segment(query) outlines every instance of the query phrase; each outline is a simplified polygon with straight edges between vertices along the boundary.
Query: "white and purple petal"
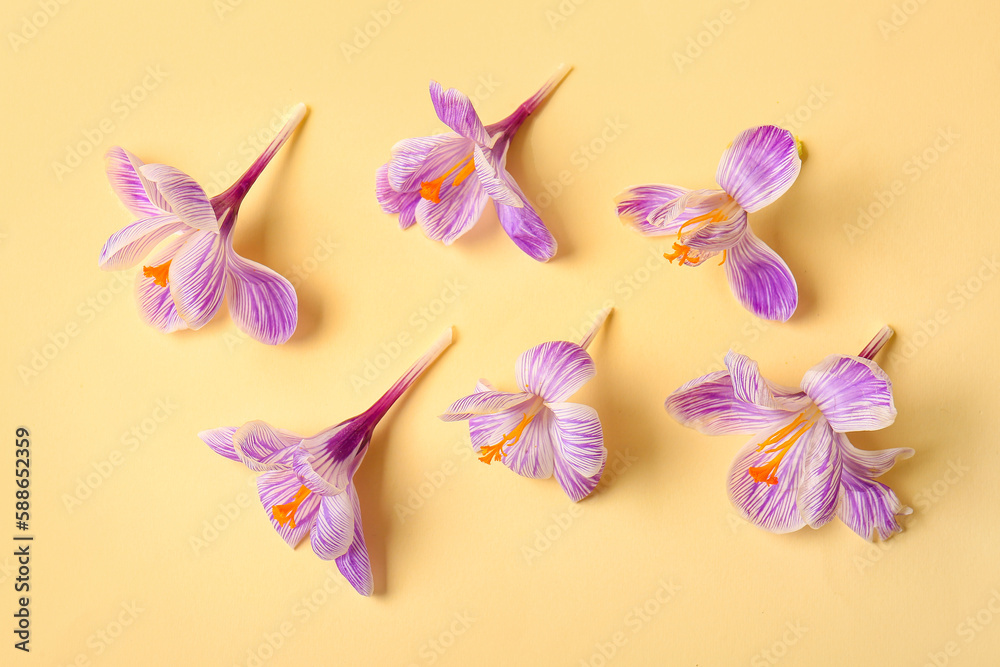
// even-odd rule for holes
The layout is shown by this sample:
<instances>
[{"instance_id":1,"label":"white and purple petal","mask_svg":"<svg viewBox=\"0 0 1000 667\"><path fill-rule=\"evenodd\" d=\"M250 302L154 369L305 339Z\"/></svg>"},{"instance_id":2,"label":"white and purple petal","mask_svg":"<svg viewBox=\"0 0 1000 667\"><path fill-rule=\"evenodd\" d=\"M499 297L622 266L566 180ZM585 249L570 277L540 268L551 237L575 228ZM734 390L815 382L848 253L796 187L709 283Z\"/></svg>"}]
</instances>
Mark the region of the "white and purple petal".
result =
<instances>
[{"instance_id":1,"label":"white and purple petal","mask_svg":"<svg viewBox=\"0 0 1000 667\"><path fill-rule=\"evenodd\" d=\"M110 149L105 155L107 176L112 189L127 208L139 217L155 216L170 212L168 206L155 190L155 186L142 177L138 170L144 164L141 160L123 148L117 146Z\"/></svg>"},{"instance_id":2,"label":"white and purple petal","mask_svg":"<svg viewBox=\"0 0 1000 667\"><path fill-rule=\"evenodd\" d=\"M520 355L516 363L516 380L520 389L540 396L547 402L558 402L570 397L595 375L595 365L589 354L578 345L564 341L554 341L541 344L531 348Z\"/></svg>"},{"instance_id":3,"label":"white and purple petal","mask_svg":"<svg viewBox=\"0 0 1000 667\"><path fill-rule=\"evenodd\" d=\"M732 379L727 371L718 371L690 381L673 392L665 401L665 408L680 424L710 435L741 434L753 434L775 426L791 418L796 409L771 408L740 400L736 396Z\"/></svg>"},{"instance_id":4,"label":"white and purple petal","mask_svg":"<svg viewBox=\"0 0 1000 667\"><path fill-rule=\"evenodd\" d=\"M311 546L316 555L325 560L332 560L346 553L353 539L355 521L351 499L345 491L331 496L321 496L319 503L319 507L312 525L310 536Z\"/></svg>"},{"instance_id":5,"label":"white and purple petal","mask_svg":"<svg viewBox=\"0 0 1000 667\"><path fill-rule=\"evenodd\" d=\"M276 520L273 513L273 507L292 502L303 486L291 470L265 472L257 477L258 495L272 525L285 542L294 548L310 531L311 526L320 505L320 496L311 492L302 500L294 514L294 528L291 521L283 525Z\"/></svg>"},{"instance_id":6,"label":"white and purple petal","mask_svg":"<svg viewBox=\"0 0 1000 667\"><path fill-rule=\"evenodd\" d=\"M802 391L770 382L760 372L757 362L730 349L725 358L725 362L733 387L733 393L737 400L776 410L795 411L806 408L811 401Z\"/></svg>"},{"instance_id":7,"label":"white and purple petal","mask_svg":"<svg viewBox=\"0 0 1000 667\"><path fill-rule=\"evenodd\" d=\"M840 448L835 445L835 434L826 422L820 417L799 439L794 446L803 448L802 474L797 503L801 515L806 524L813 528L818 528L832 520L836 514L840 491L841 476L843 465Z\"/></svg>"},{"instance_id":8,"label":"white and purple petal","mask_svg":"<svg viewBox=\"0 0 1000 667\"><path fill-rule=\"evenodd\" d=\"M724 152L717 171L716 181L746 211L753 212L762 208L777 199L792 185L799 173L801 165L794 136L788 130L768 125L749 129L742 132Z\"/></svg>"},{"instance_id":9,"label":"white and purple petal","mask_svg":"<svg viewBox=\"0 0 1000 667\"><path fill-rule=\"evenodd\" d=\"M149 254L157 245L176 233L184 231L189 228L173 214L160 214L135 221L111 235L101 250L99 258L99 267L104 270L112 271L126 269L136 264Z\"/></svg>"},{"instance_id":10,"label":"white and purple petal","mask_svg":"<svg viewBox=\"0 0 1000 667\"><path fill-rule=\"evenodd\" d=\"M373 593L374 585L369 556L367 550L363 532L360 502L353 483L348 486L346 493L351 497L354 522L354 529L353 538L347 552L335 560L340 571L359 594L369 596Z\"/></svg>"},{"instance_id":11,"label":"white and purple petal","mask_svg":"<svg viewBox=\"0 0 1000 667\"><path fill-rule=\"evenodd\" d=\"M753 314L764 319L779 321L786 321L796 310L798 295L795 280L784 261L747 227L740 241L729 248L725 268L730 287L739 302Z\"/></svg>"},{"instance_id":12,"label":"white and purple petal","mask_svg":"<svg viewBox=\"0 0 1000 667\"><path fill-rule=\"evenodd\" d=\"M431 81L429 88L432 101L435 111L440 120L451 129L460 135L480 145L486 146L490 144L490 138L470 99L463 93L453 88L445 90L437 81Z\"/></svg>"},{"instance_id":13,"label":"white and purple petal","mask_svg":"<svg viewBox=\"0 0 1000 667\"><path fill-rule=\"evenodd\" d=\"M510 187L518 196L522 205L518 207L509 206L494 200L494 204L501 226L518 247L535 260L545 262L555 255L557 247L556 241L541 219L534 207L530 204L520 188L509 174L504 170L502 177L507 180Z\"/></svg>"},{"instance_id":14,"label":"white and purple petal","mask_svg":"<svg viewBox=\"0 0 1000 667\"><path fill-rule=\"evenodd\" d=\"M562 402L547 405L553 416L548 421L550 435L554 448L556 459L566 463L571 468L585 478L593 477L604 467L607 457L607 451L604 445L603 430L596 410L586 405Z\"/></svg>"},{"instance_id":15,"label":"white and purple petal","mask_svg":"<svg viewBox=\"0 0 1000 667\"><path fill-rule=\"evenodd\" d=\"M288 470L291 466L291 451L297 449L303 437L282 429L278 429L259 419L242 425L233 435L234 449L241 462L253 471L260 472L272 470Z\"/></svg>"},{"instance_id":16,"label":"white and purple petal","mask_svg":"<svg viewBox=\"0 0 1000 667\"><path fill-rule=\"evenodd\" d=\"M137 277L135 284L135 296L142 321L164 333L169 333L189 327L179 315L168 284L158 285L156 277L143 271ZM193 230L185 226L186 232L170 240L151 255L149 261L152 266L158 266L173 259L174 256L187 241Z\"/></svg>"},{"instance_id":17,"label":"white and purple petal","mask_svg":"<svg viewBox=\"0 0 1000 667\"><path fill-rule=\"evenodd\" d=\"M198 437L216 453L234 461L240 461L239 456L235 450L234 443L234 436L239 427L220 427L199 432Z\"/></svg>"},{"instance_id":18,"label":"white and purple petal","mask_svg":"<svg viewBox=\"0 0 1000 667\"><path fill-rule=\"evenodd\" d=\"M907 458L913 454L913 450L908 448L897 448L871 452L857 449L849 441L846 435L838 433L834 436L838 441L844 464L841 480L841 490L837 515L846 525L866 540L872 540L876 533L883 540L888 539L893 533L903 531L897 516L910 514L912 510L901 503L896 495L889 487L873 479L888 470L899 458Z\"/></svg>"},{"instance_id":19,"label":"white and purple petal","mask_svg":"<svg viewBox=\"0 0 1000 667\"><path fill-rule=\"evenodd\" d=\"M502 461L509 469L522 476L535 479L544 479L552 476L554 461L554 445L552 441L550 424L552 417L551 411L543 407L522 430L520 436L514 444L506 446ZM503 426L503 433L510 433L523 420L523 415L514 414Z\"/></svg>"},{"instance_id":20,"label":"white and purple petal","mask_svg":"<svg viewBox=\"0 0 1000 667\"><path fill-rule=\"evenodd\" d=\"M650 222L650 216L655 212L674 202L689 190L671 185L661 185L652 184L631 187L619 194L615 199L617 214L622 222L630 225L642 234L648 236L675 235L683 221L672 220L669 224L662 224Z\"/></svg>"},{"instance_id":21,"label":"white and purple petal","mask_svg":"<svg viewBox=\"0 0 1000 667\"><path fill-rule=\"evenodd\" d=\"M220 228L218 219L206 193L196 181L188 175L173 167L162 164L147 164L138 169L142 176L156 184L157 188L172 210L183 222L197 229L214 232L218 232Z\"/></svg>"},{"instance_id":22,"label":"white and purple petal","mask_svg":"<svg viewBox=\"0 0 1000 667\"><path fill-rule=\"evenodd\" d=\"M221 305L225 291L226 264L224 243L220 234L200 230L194 232L174 257L169 268L168 285L179 315L191 329L199 329L212 319Z\"/></svg>"},{"instance_id":23,"label":"white and purple petal","mask_svg":"<svg viewBox=\"0 0 1000 667\"><path fill-rule=\"evenodd\" d=\"M522 392L512 393L486 390L480 391L477 385L477 391L452 403L439 418L445 421L456 421L465 420L478 416L490 415L510 411L521 404L534 399L533 395Z\"/></svg>"},{"instance_id":24,"label":"white and purple petal","mask_svg":"<svg viewBox=\"0 0 1000 667\"><path fill-rule=\"evenodd\" d=\"M384 165L376 172L376 195L383 212L399 215L398 223L401 229L407 229L416 223L416 208L421 198L418 191L398 192L391 187L388 180L388 165Z\"/></svg>"},{"instance_id":25,"label":"white and purple petal","mask_svg":"<svg viewBox=\"0 0 1000 667\"><path fill-rule=\"evenodd\" d=\"M496 203L518 208L524 207L523 195L512 186L512 179L506 170L503 159L498 159L491 149L484 149L477 145L474 149L474 162L476 173L483 188L492 200Z\"/></svg>"},{"instance_id":26,"label":"white and purple petal","mask_svg":"<svg viewBox=\"0 0 1000 667\"><path fill-rule=\"evenodd\" d=\"M295 330L297 323L297 296L294 288L288 280L267 267L238 255L232 247L228 235L225 241L226 263L226 293L231 316L239 329L261 343L274 345L286 342Z\"/></svg>"},{"instance_id":27,"label":"white and purple petal","mask_svg":"<svg viewBox=\"0 0 1000 667\"><path fill-rule=\"evenodd\" d=\"M489 198L475 175L470 175L458 185L451 185L447 181L441 186L439 202L423 198L418 202L415 211L416 220L427 237L450 245L474 226L481 216Z\"/></svg>"},{"instance_id":28,"label":"white and purple petal","mask_svg":"<svg viewBox=\"0 0 1000 667\"><path fill-rule=\"evenodd\" d=\"M896 412L893 401L891 381L882 369L870 359L841 355L830 355L822 362L805 373L801 385L806 394L815 402L835 431L841 432L875 430L887 427L895 420Z\"/></svg>"}]
</instances>

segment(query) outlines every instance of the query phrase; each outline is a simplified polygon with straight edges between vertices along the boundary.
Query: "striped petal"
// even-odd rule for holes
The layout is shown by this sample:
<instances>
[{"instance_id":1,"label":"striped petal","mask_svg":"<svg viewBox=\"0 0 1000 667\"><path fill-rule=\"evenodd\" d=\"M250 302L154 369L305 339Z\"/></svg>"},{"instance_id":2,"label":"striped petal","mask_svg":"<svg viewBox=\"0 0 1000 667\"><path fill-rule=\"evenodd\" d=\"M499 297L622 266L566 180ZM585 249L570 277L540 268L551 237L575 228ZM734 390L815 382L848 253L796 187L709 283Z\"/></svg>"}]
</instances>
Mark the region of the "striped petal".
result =
<instances>
[{"instance_id":1,"label":"striped petal","mask_svg":"<svg viewBox=\"0 0 1000 667\"><path fill-rule=\"evenodd\" d=\"M650 217L653 213L676 201L679 197L689 190L671 185L640 185L625 190L615 198L617 214L622 223L629 225L645 236L659 236L676 234L683 221L674 219L665 224L651 222Z\"/></svg>"},{"instance_id":2,"label":"striped petal","mask_svg":"<svg viewBox=\"0 0 1000 667\"><path fill-rule=\"evenodd\" d=\"M794 137L788 130L769 125L752 128L742 132L724 152L717 171L716 181L743 208L750 213L762 208L780 197L791 185L799 174L801 164Z\"/></svg>"},{"instance_id":3,"label":"striped petal","mask_svg":"<svg viewBox=\"0 0 1000 667\"><path fill-rule=\"evenodd\" d=\"M105 155L107 176L112 189L127 208L139 217L155 216L170 212L169 206L158 192L155 186L140 174L139 169L144 164L139 158L122 148L117 146L110 149Z\"/></svg>"},{"instance_id":4,"label":"striped petal","mask_svg":"<svg viewBox=\"0 0 1000 667\"><path fill-rule=\"evenodd\" d=\"M386 166L386 178L391 188L399 193L419 191L422 181L431 181L439 177L465 158L472 157L474 143L453 133L447 133L433 136L410 138L398 142L391 148L391 157Z\"/></svg>"},{"instance_id":5,"label":"striped petal","mask_svg":"<svg viewBox=\"0 0 1000 667\"><path fill-rule=\"evenodd\" d=\"M191 329L199 329L212 319L221 305L225 291L226 268L224 242L219 234L205 231L196 231L176 254L170 265L168 284L179 315Z\"/></svg>"},{"instance_id":6,"label":"striped petal","mask_svg":"<svg viewBox=\"0 0 1000 667\"><path fill-rule=\"evenodd\" d=\"M384 165L376 172L376 195L383 212L391 214L399 214L398 222L401 229L407 229L416 223L416 207L421 199L419 192L398 192L391 187L388 180L388 165Z\"/></svg>"},{"instance_id":7,"label":"striped petal","mask_svg":"<svg viewBox=\"0 0 1000 667\"><path fill-rule=\"evenodd\" d=\"M520 404L533 399L533 395L521 392L513 393L494 391L477 391L477 392L453 402L440 417L443 421L455 421L466 420L476 416L493 415L499 413L511 411Z\"/></svg>"},{"instance_id":8,"label":"striped petal","mask_svg":"<svg viewBox=\"0 0 1000 667\"><path fill-rule=\"evenodd\" d=\"M354 486L352 482L348 487L346 492L351 499L354 521L353 538L347 552L335 560L340 571L359 594L369 596L373 593L374 585L370 561L364 537L359 499Z\"/></svg>"},{"instance_id":9,"label":"striped petal","mask_svg":"<svg viewBox=\"0 0 1000 667\"><path fill-rule=\"evenodd\" d=\"M169 333L189 327L178 314L168 283L158 284L155 275L147 275L146 271L142 271L137 277L135 284L135 294L141 319L147 324L164 333ZM187 232L172 239L150 256L148 264L152 267L157 267L173 259L176 254L194 232L189 227L184 226Z\"/></svg>"},{"instance_id":10,"label":"striped petal","mask_svg":"<svg viewBox=\"0 0 1000 667\"><path fill-rule=\"evenodd\" d=\"M813 528L818 528L832 520L836 514L839 498L843 464L840 448L834 444L835 434L826 422L820 419L794 446L803 448L803 469L797 502L800 513L806 524Z\"/></svg>"},{"instance_id":11,"label":"striped petal","mask_svg":"<svg viewBox=\"0 0 1000 667\"><path fill-rule=\"evenodd\" d=\"M490 138L481 120L473 107L471 100L463 93L453 88L445 90L437 81L431 81L429 88L432 101L436 113L440 120L451 129L462 136L484 146L490 144Z\"/></svg>"},{"instance_id":12,"label":"striped petal","mask_svg":"<svg viewBox=\"0 0 1000 667\"><path fill-rule=\"evenodd\" d=\"M474 160L476 173L485 191L494 202L517 208L524 206L523 195L512 187L512 179L505 169L503 157L497 157L495 152L489 149L484 150L480 145L474 147Z\"/></svg>"},{"instance_id":13,"label":"striped petal","mask_svg":"<svg viewBox=\"0 0 1000 667\"><path fill-rule=\"evenodd\" d=\"M216 453L228 459L235 461L240 461L239 456L235 450L234 443L234 436L238 428L236 427L222 427L203 431L198 434L199 438L204 442Z\"/></svg>"},{"instance_id":14,"label":"striped petal","mask_svg":"<svg viewBox=\"0 0 1000 667\"><path fill-rule=\"evenodd\" d=\"M842 453L844 468L841 478L841 491L836 515L851 529L866 540L872 540L876 532L883 541L902 529L897 517L910 514L913 510L902 505L895 493L887 486L873 479L889 470L897 460L912 456L914 450L907 448L896 448L877 451L866 451L855 448L845 435L839 433L834 436Z\"/></svg>"},{"instance_id":15,"label":"striped petal","mask_svg":"<svg viewBox=\"0 0 1000 667\"><path fill-rule=\"evenodd\" d=\"M556 241L541 219L534 207L529 203L523 192L510 175L504 170L503 177L519 198L520 206L508 206L494 199L494 205L501 225L508 235L521 250L537 261L546 262L555 255L557 247Z\"/></svg>"},{"instance_id":16,"label":"striped petal","mask_svg":"<svg viewBox=\"0 0 1000 667\"><path fill-rule=\"evenodd\" d=\"M238 328L260 342L273 345L286 342L295 330L297 323L297 295L292 285L287 279L261 264L244 258L236 253L227 237L225 242L226 262L226 294L231 315Z\"/></svg>"},{"instance_id":17,"label":"striped petal","mask_svg":"<svg viewBox=\"0 0 1000 667\"><path fill-rule=\"evenodd\" d=\"M698 226L692 226L691 231L681 231L678 235L678 241L695 251L700 258L729 249L740 241L748 230L747 213L739 209L735 214L726 219Z\"/></svg>"},{"instance_id":18,"label":"striped petal","mask_svg":"<svg viewBox=\"0 0 1000 667\"><path fill-rule=\"evenodd\" d=\"M675 391L666 399L665 408L680 424L710 435L741 434L754 434L788 421L797 410L791 409L766 407L737 399L730 372L718 371L690 381Z\"/></svg>"},{"instance_id":19,"label":"striped petal","mask_svg":"<svg viewBox=\"0 0 1000 667\"><path fill-rule=\"evenodd\" d=\"M182 221L194 228L214 232L219 232L219 221L206 193L194 179L174 167L162 164L147 164L138 169L142 176L156 184L157 188L172 210Z\"/></svg>"},{"instance_id":20,"label":"striped petal","mask_svg":"<svg viewBox=\"0 0 1000 667\"><path fill-rule=\"evenodd\" d=\"M99 267L104 270L111 271L126 269L138 263L158 245L171 236L188 228L184 223L180 222L176 216L171 214L162 214L136 220L113 234L104 245L99 256Z\"/></svg>"},{"instance_id":21,"label":"striped petal","mask_svg":"<svg viewBox=\"0 0 1000 667\"><path fill-rule=\"evenodd\" d=\"M593 492L602 477L606 461L601 466L597 473L588 477L583 475L573 468L563 459L557 455L554 460L554 474L561 488L574 502L578 502Z\"/></svg>"},{"instance_id":22,"label":"striped petal","mask_svg":"<svg viewBox=\"0 0 1000 667\"><path fill-rule=\"evenodd\" d=\"M332 560L346 553L353 539L354 531L354 516L352 502L347 492L329 496L322 496L319 502L319 507L310 534L310 540L313 551L321 558L325 560Z\"/></svg>"},{"instance_id":23,"label":"striped petal","mask_svg":"<svg viewBox=\"0 0 1000 667\"><path fill-rule=\"evenodd\" d=\"M770 382L760 372L757 362L730 349L725 358L725 362L733 387L733 394L737 400L764 408L787 411L795 411L803 409L811 402L804 392Z\"/></svg>"},{"instance_id":24,"label":"striped petal","mask_svg":"<svg viewBox=\"0 0 1000 667\"><path fill-rule=\"evenodd\" d=\"M273 507L292 502L303 486L292 471L283 470L266 472L258 476L257 485L260 500L274 528L286 543L294 548L309 532L320 505L320 496L316 494L309 494L302 500L294 514L294 528L290 520L283 525L276 520L273 513Z\"/></svg>"},{"instance_id":25,"label":"striped petal","mask_svg":"<svg viewBox=\"0 0 1000 667\"><path fill-rule=\"evenodd\" d=\"M543 479L552 476L554 463L554 447L551 426L552 414L550 410L542 408L523 429L517 443L506 446L506 453L502 460L505 465L519 475L530 478ZM522 419L522 415L515 414L504 426L504 433L510 433Z\"/></svg>"},{"instance_id":26,"label":"striped petal","mask_svg":"<svg viewBox=\"0 0 1000 667\"><path fill-rule=\"evenodd\" d=\"M243 425L233 434L234 449L241 462L253 471L260 472L272 470L289 470L291 450L297 447L302 440L301 436L272 426L260 420L254 420Z\"/></svg>"},{"instance_id":27,"label":"striped petal","mask_svg":"<svg viewBox=\"0 0 1000 667\"><path fill-rule=\"evenodd\" d=\"M588 406L574 403L551 403L547 405L553 416L549 421L551 439L554 445L556 458L564 462L571 468L585 478L593 477L604 467L607 457L607 451L604 444L602 427L596 410Z\"/></svg>"},{"instance_id":28,"label":"striped petal","mask_svg":"<svg viewBox=\"0 0 1000 667\"><path fill-rule=\"evenodd\" d=\"M797 287L793 276L781 257L755 236L747 227L746 231L739 242L729 248L725 269L730 286L738 301L753 314L764 319L779 321L786 321L795 311L797 304Z\"/></svg>"},{"instance_id":29,"label":"striped petal","mask_svg":"<svg viewBox=\"0 0 1000 667\"><path fill-rule=\"evenodd\" d=\"M516 363L516 381L521 390L540 396L547 402L558 402L570 397L595 375L594 362L588 353L578 345L564 341L555 341L541 344L532 348L521 354Z\"/></svg>"},{"instance_id":30,"label":"striped petal","mask_svg":"<svg viewBox=\"0 0 1000 667\"><path fill-rule=\"evenodd\" d=\"M439 202L421 198L415 209L416 220L427 237L449 245L463 235L478 222L489 199L475 175L471 175L463 180L456 186L445 183L441 188Z\"/></svg>"},{"instance_id":31,"label":"striped petal","mask_svg":"<svg viewBox=\"0 0 1000 667\"><path fill-rule=\"evenodd\" d=\"M887 427L895 420L896 412L893 401L891 381L882 369L872 361L864 358L841 355L832 355L803 375L802 388L820 409L835 431L841 432L875 430Z\"/></svg>"}]
</instances>

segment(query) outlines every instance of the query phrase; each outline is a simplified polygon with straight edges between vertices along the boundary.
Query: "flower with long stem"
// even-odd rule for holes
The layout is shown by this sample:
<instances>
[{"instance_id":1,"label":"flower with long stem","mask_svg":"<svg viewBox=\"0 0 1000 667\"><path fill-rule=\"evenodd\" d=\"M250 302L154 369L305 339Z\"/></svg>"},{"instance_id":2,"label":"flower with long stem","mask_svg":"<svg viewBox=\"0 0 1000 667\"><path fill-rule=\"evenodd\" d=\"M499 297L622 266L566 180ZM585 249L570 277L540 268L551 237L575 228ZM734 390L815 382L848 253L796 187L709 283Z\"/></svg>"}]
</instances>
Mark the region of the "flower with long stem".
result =
<instances>
[{"instance_id":1,"label":"flower with long stem","mask_svg":"<svg viewBox=\"0 0 1000 667\"><path fill-rule=\"evenodd\" d=\"M595 375L595 365L587 349L612 309L602 311L580 344L563 341L547 342L529 349L518 358L516 365L516 380L520 392L500 392L486 380L479 381L473 394L455 401L440 418L445 421L468 420L472 446L485 464L499 461L518 474L526 477L543 479L554 475L565 493L574 501L579 501L593 491L602 476L607 457L602 428L597 412L591 407L565 401Z\"/></svg>"},{"instance_id":2,"label":"flower with long stem","mask_svg":"<svg viewBox=\"0 0 1000 667\"><path fill-rule=\"evenodd\" d=\"M372 595L373 579L362 527L360 504L353 479L368 449L375 428L390 408L452 342L452 330L450 326L422 357L368 409L356 416L311 436L302 436L270 425L263 421L250 421L240 427L223 427L203 431L198 435L213 451L231 460L240 462L259 475L257 482L259 497L274 529L293 548L308 534L313 551L322 559L334 560L342 573L361 595Z\"/></svg>"},{"instance_id":3,"label":"flower with long stem","mask_svg":"<svg viewBox=\"0 0 1000 667\"><path fill-rule=\"evenodd\" d=\"M538 261L548 261L556 253L556 242L536 211L506 168L507 152L515 133L528 116L546 99L571 69L563 64L545 85L503 120L485 126L468 97L456 89L445 90L436 80L430 83L430 94L437 117L453 131L443 134L402 140L393 146L390 161L378 169L376 175L376 195L383 212L399 215L399 225L403 230L418 222L427 237L449 245L472 228L480 218L488 201L493 201L501 226L519 248Z\"/></svg>"},{"instance_id":4,"label":"flower with long stem","mask_svg":"<svg viewBox=\"0 0 1000 667\"><path fill-rule=\"evenodd\" d=\"M294 332L297 321L297 296L289 281L270 269L234 252L232 237L240 205L254 182L305 116L306 106L298 103L280 132L246 171L231 187L211 199L190 176L166 164L146 164L122 147L113 147L107 154L107 174L114 192L138 219L112 235L101 250L98 266L106 271L126 269L149 257L136 281L136 296L143 321L163 332L200 328L214 317L226 296L233 320L242 331L265 344L284 343Z\"/></svg>"},{"instance_id":5,"label":"flower with long stem","mask_svg":"<svg viewBox=\"0 0 1000 667\"><path fill-rule=\"evenodd\" d=\"M788 130L769 125L748 129L741 133L724 152L718 167L716 179L721 189L692 190L672 185L645 185L629 188L617 197L617 213L621 220L646 236L675 236L673 251L664 255L672 264L676 259L679 266L698 266L721 253L726 275L734 295L747 310L764 319L786 321L796 310L798 294L795 280L784 261L751 231L746 216L777 200L792 184L801 170L800 144Z\"/></svg>"},{"instance_id":6,"label":"flower with long stem","mask_svg":"<svg viewBox=\"0 0 1000 667\"><path fill-rule=\"evenodd\" d=\"M817 528L838 517L861 537L871 540L876 533L884 540L902 529L897 516L911 513L890 488L875 479L891 469L896 460L914 454L910 447L870 451L854 448L847 436L848 432L875 430L890 426L896 415L890 379L873 359L893 333L885 326L858 356L832 355L805 373L798 390L773 383L761 376L757 363L730 350L725 359L727 370L708 374L685 384L667 398L665 408L679 423L710 435L742 433L755 435L735 457L729 472L728 485L730 499L746 520L773 533L786 533L807 526Z\"/></svg>"}]
</instances>

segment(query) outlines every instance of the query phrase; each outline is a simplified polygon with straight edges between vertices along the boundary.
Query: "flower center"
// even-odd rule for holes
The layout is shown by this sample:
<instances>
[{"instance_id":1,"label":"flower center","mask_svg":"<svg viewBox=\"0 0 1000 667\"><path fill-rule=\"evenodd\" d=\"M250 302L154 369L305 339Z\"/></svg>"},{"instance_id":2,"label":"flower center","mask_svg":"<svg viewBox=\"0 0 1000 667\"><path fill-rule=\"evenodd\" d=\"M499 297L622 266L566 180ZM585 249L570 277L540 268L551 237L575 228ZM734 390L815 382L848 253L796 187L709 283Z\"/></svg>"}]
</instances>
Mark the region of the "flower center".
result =
<instances>
[{"instance_id":1,"label":"flower center","mask_svg":"<svg viewBox=\"0 0 1000 667\"><path fill-rule=\"evenodd\" d=\"M813 426L820 411L814 406L810 406L800 414L789 424L772 434L757 446L757 451L775 455L766 464L749 468L748 473L753 478L755 483L765 483L769 485L774 485L779 481L776 474L779 466L784 457L801 436Z\"/></svg>"},{"instance_id":2,"label":"flower center","mask_svg":"<svg viewBox=\"0 0 1000 667\"><path fill-rule=\"evenodd\" d=\"M308 497L311 492L307 487L302 485L290 502L283 504L270 507L274 518L282 527L289 523L291 528L296 529L295 514L302 502Z\"/></svg>"},{"instance_id":3,"label":"flower center","mask_svg":"<svg viewBox=\"0 0 1000 667\"><path fill-rule=\"evenodd\" d=\"M471 173L475 171L475 166L473 154L471 153L463 158L450 169L438 178L431 181L425 181L421 182L420 193L421 197L434 203L440 203L441 187L447 177L457 170L459 171L455 176L451 184L453 187L461 184Z\"/></svg>"},{"instance_id":4,"label":"flower center","mask_svg":"<svg viewBox=\"0 0 1000 667\"><path fill-rule=\"evenodd\" d=\"M663 257L673 264L673 259L679 259L678 267L686 264L690 266L699 266L704 260L697 255L692 253L692 249L688 246L675 242L673 245L673 253L664 253Z\"/></svg>"},{"instance_id":5,"label":"flower center","mask_svg":"<svg viewBox=\"0 0 1000 667\"><path fill-rule=\"evenodd\" d=\"M143 266L143 275L148 278L152 278L155 284L161 287L166 287L168 282L169 268L172 260L169 260L162 264L154 266Z\"/></svg>"},{"instance_id":6,"label":"flower center","mask_svg":"<svg viewBox=\"0 0 1000 667\"><path fill-rule=\"evenodd\" d=\"M505 457L507 453L502 450L506 446L513 445L517 443L527 425L533 420L534 414L525 413L520 423L508 434L503 435L499 443L481 448L481 453L485 454L478 459L485 463L490 464L495 460L500 460Z\"/></svg>"}]
</instances>

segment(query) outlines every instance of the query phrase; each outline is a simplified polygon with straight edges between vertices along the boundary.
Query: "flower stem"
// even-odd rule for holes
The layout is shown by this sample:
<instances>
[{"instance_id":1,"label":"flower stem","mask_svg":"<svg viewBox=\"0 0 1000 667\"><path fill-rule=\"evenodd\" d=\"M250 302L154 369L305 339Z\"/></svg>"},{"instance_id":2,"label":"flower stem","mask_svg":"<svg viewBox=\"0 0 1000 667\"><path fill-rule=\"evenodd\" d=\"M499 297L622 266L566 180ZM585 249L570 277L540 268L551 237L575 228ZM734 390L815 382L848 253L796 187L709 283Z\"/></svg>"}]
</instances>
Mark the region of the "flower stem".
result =
<instances>
[{"instance_id":1,"label":"flower stem","mask_svg":"<svg viewBox=\"0 0 1000 667\"><path fill-rule=\"evenodd\" d=\"M606 320L614 308L612 306L601 311L596 318L591 328L581 341L580 346L585 350L587 349Z\"/></svg>"},{"instance_id":2,"label":"flower stem","mask_svg":"<svg viewBox=\"0 0 1000 667\"><path fill-rule=\"evenodd\" d=\"M307 112L306 104L300 103L292 108L291 115L277 135L247 170L232 186L212 200L217 215L240 202L277 152L285 143L304 118Z\"/></svg>"},{"instance_id":3,"label":"flower stem","mask_svg":"<svg viewBox=\"0 0 1000 667\"><path fill-rule=\"evenodd\" d=\"M871 360L873 359L891 337L894 333L892 328L888 326L884 326L861 352L858 356Z\"/></svg>"},{"instance_id":4,"label":"flower stem","mask_svg":"<svg viewBox=\"0 0 1000 667\"><path fill-rule=\"evenodd\" d=\"M541 103L551 94L572 69L571 65L561 64L556 71L537 92L520 105L515 111L506 118L487 129L493 134L498 129L502 129L508 137L514 134L527 117L536 110Z\"/></svg>"},{"instance_id":5,"label":"flower stem","mask_svg":"<svg viewBox=\"0 0 1000 667\"><path fill-rule=\"evenodd\" d=\"M448 327L435 342L386 392L366 413L369 417L373 417L377 422L388 410L453 341L453 327Z\"/></svg>"}]
</instances>

